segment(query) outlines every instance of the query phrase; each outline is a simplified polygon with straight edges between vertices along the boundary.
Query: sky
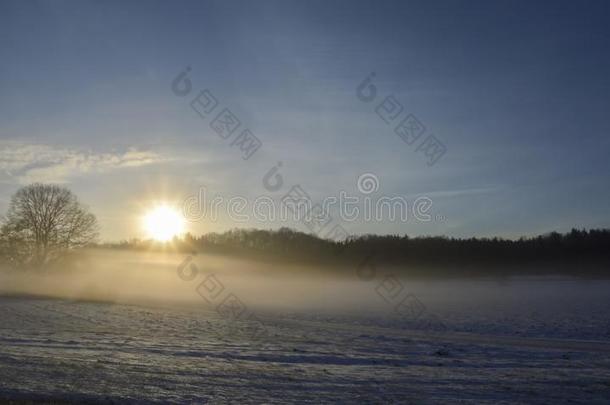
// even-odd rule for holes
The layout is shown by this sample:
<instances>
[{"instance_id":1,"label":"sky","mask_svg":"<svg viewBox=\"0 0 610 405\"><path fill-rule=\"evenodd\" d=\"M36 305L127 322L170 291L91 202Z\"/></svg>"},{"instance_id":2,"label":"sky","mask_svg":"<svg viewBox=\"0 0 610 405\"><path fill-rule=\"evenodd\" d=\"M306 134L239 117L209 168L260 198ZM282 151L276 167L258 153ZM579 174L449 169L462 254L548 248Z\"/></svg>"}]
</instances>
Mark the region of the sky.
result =
<instances>
[{"instance_id":1,"label":"sky","mask_svg":"<svg viewBox=\"0 0 610 405\"><path fill-rule=\"evenodd\" d=\"M196 234L222 231L236 227L274 229L284 225L308 232L312 229L301 221L246 215L258 199L269 198L277 204L297 185L316 203L343 194L364 203L399 196L414 208L423 197L431 203L424 220L410 212L407 220L344 218L336 206L329 209L330 226L340 225L348 234L379 233L426 235L517 237L578 228L610 227L610 149L608 111L610 104L610 3L603 1L494 1L196 1L0 1L0 211L4 212L15 190L34 181L67 185L99 219L103 241L143 237L141 216L157 204L166 203L181 209L204 190L207 198L242 199L248 205L239 217L225 213L189 217L188 230ZM409 144L394 131L410 115L426 130ZM240 121L234 133L217 133L212 122L227 109ZM248 159L238 140L251 132L261 144ZM202 93L213 96L214 109L201 115ZM425 146L434 140L443 152L434 163ZM372 181L372 190L359 189L359 178ZM372 101L363 93L375 89ZM374 72L369 86L360 86Z\"/></svg>"}]
</instances>

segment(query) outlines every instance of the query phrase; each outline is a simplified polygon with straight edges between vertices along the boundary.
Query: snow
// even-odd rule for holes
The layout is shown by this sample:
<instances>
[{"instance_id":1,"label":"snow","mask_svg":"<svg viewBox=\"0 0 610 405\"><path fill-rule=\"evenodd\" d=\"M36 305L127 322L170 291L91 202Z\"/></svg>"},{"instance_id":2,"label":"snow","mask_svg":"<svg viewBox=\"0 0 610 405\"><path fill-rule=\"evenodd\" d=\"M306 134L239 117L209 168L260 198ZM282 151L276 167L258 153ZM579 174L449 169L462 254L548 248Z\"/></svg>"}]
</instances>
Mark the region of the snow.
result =
<instances>
[{"instance_id":1,"label":"snow","mask_svg":"<svg viewBox=\"0 0 610 405\"><path fill-rule=\"evenodd\" d=\"M199 305L140 305L14 296L0 297L0 398L18 400L47 400L104 403L122 402L141 403L390 403L437 404L608 403L610 396L610 329L608 317L610 281L560 280L514 280L503 286L489 280L473 280L413 283L409 285L426 305L427 313L440 317L447 329L427 328L428 324L401 317L391 311L350 313L338 311L258 310L257 315L267 332L257 339L252 339L256 321L226 318L202 301Z\"/></svg>"}]
</instances>

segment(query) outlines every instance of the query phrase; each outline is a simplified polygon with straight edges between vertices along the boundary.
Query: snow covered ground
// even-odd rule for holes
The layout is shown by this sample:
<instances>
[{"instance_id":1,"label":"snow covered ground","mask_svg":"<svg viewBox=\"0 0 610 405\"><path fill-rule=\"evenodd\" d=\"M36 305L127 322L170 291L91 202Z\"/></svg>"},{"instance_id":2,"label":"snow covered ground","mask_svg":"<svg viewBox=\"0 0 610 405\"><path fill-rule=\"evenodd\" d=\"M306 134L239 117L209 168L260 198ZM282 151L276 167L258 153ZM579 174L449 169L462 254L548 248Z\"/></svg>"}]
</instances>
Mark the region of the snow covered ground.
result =
<instances>
[{"instance_id":1,"label":"snow covered ground","mask_svg":"<svg viewBox=\"0 0 610 405\"><path fill-rule=\"evenodd\" d=\"M16 400L45 400L102 403L128 402L135 403L394 403L561 404L574 403L601 404L610 402L610 282L601 280L530 279L509 281L477 280L423 282L408 284L427 309L418 321L392 311L275 310L267 308L256 311L256 320L228 317L203 301L196 305L129 304L10 296L0 297L0 398ZM442 320L442 329L437 322L421 322L428 317ZM373 297L375 284L364 284ZM386 304L379 297L381 309Z\"/></svg>"}]
</instances>

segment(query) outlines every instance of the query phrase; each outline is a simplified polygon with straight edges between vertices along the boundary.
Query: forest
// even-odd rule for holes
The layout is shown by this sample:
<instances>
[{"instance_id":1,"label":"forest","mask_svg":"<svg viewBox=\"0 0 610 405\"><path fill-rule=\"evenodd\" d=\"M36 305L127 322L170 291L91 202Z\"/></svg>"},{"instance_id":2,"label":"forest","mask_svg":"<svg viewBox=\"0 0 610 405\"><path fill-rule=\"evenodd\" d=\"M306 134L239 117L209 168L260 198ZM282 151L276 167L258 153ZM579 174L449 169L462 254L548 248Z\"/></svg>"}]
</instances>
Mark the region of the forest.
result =
<instances>
[{"instance_id":1,"label":"forest","mask_svg":"<svg viewBox=\"0 0 610 405\"><path fill-rule=\"evenodd\" d=\"M608 272L610 261L610 229L572 230L566 233L553 232L533 237L523 237L515 240L499 238L472 238L464 239L441 236L431 237L410 237L406 235L369 235L353 236L341 242L324 239L288 228L277 230L235 229L222 233L211 233L198 236L187 234L181 238L175 238L169 243L135 239L118 243L100 245L101 247L117 249L164 250L195 254L200 253L229 255L255 259L314 264L350 264L373 258L376 264L403 266L408 265L415 267L445 269L457 268L474 270L478 269L512 269L519 272L531 273L533 268L540 272L599 274Z\"/></svg>"}]
</instances>

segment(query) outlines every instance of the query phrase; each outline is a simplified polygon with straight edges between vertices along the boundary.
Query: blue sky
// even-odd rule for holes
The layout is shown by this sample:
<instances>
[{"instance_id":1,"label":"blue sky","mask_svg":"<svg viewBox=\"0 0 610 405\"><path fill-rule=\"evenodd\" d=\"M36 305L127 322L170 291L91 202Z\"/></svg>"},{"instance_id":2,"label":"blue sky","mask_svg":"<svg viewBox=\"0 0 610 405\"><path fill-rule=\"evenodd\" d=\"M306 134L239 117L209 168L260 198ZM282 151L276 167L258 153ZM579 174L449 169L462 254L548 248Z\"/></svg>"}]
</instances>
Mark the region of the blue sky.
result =
<instances>
[{"instance_id":1,"label":"blue sky","mask_svg":"<svg viewBox=\"0 0 610 405\"><path fill-rule=\"evenodd\" d=\"M281 197L264 189L261 179L279 160L286 187L299 183L316 201L343 191L357 195L356 181L362 173L374 173L379 180L378 195L431 198L435 220L342 224L349 233L406 233L412 235L491 236L515 237L578 227L610 227L609 161L610 39L609 2L512 2L440 1L436 2L284 1L114 2L0 1L0 208L4 210L13 191L34 180L67 184L100 219L104 240L140 236L139 218L150 205L162 200L176 204L204 187L211 193L252 199L262 195ZM248 160L210 128L188 105L195 95L206 88L262 141L262 147ZM390 94L403 105L405 114L413 113L448 150L436 164L428 167L425 156L401 140L375 112L375 106ZM221 231L235 226L276 227L284 224L305 230L301 225L251 222L236 224L226 218L215 221L204 220L188 225L193 232ZM194 93L178 98L171 90L171 81L188 65ZM362 103L356 96L356 88L371 71L379 95L373 103Z\"/></svg>"}]
</instances>

